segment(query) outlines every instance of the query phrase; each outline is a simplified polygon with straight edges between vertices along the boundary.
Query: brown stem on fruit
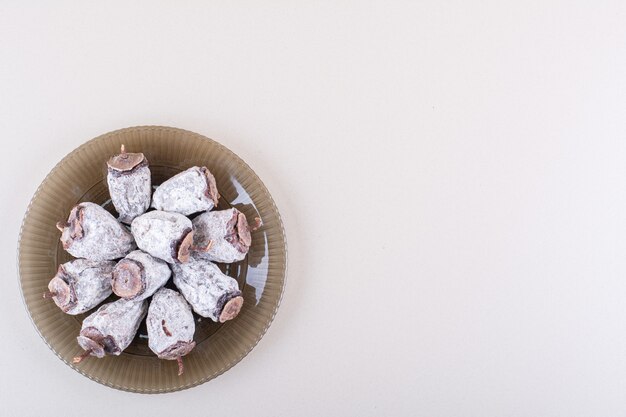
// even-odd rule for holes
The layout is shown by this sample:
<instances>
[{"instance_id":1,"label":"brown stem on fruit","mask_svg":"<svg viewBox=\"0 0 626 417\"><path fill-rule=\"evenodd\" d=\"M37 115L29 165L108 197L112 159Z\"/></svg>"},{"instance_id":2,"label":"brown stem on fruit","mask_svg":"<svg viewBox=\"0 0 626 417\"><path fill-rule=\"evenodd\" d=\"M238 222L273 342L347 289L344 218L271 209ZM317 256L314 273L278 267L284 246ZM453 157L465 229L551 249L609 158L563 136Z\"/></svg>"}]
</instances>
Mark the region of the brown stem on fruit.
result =
<instances>
[{"instance_id":1,"label":"brown stem on fruit","mask_svg":"<svg viewBox=\"0 0 626 417\"><path fill-rule=\"evenodd\" d=\"M75 364L76 364L80 363L91 354L92 350L90 349L88 350L87 350L82 354L76 357L74 357L72 362Z\"/></svg>"},{"instance_id":2,"label":"brown stem on fruit","mask_svg":"<svg viewBox=\"0 0 626 417\"><path fill-rule=\"evenodd\" d=\"M178 370L178 376L181 376L184 372L184 366L183 361L181 356L179 356L178 358L177 356Z\"/></svg>"},{"instance_id":3,"label":"brown stem on fruit","mask_svg":"<svg viewBox=\"0 0 626 417\"><path fill-rule=\"evenodd\" d=\"M251 232L258 230L263 224L261 219L262 218L256 217L254 223L248 225L250 229Z\"/></svg>"},{"instance_id":4,"label":"brown stem on fruit","mask_svg":"<svg viewBox=\"0 0 626 417\"><path fill-rule=\"evenodd\" d=\"M203 252L208 252L213 245L213 241L211 240L209 240L207 244L205 246L201 246L193 245L189 247L190 251Z\"/></svg>"},{"instance_id":5,"label":"brown stem on fruit","mask_svg":"<svg viewBox=\"0 0 626 417\"><path fill-rule=\"evenodd\" d=\"M64 229L67 225L67 223L62 221L60 221L56 223L56 227L59 231L63 232Z\"/></svg>"},{"instance_id":6,"label":"brown stem on fruit","mask_svg":"<svg viewBox=\"0 0 626 417\"><path fill-rule=\"evenodd\" d=\"M58 295L57 292L49 291L47 291L43 293L43 298L45 299L49 299L54 297Z\"/></svg>"}]
</instances>

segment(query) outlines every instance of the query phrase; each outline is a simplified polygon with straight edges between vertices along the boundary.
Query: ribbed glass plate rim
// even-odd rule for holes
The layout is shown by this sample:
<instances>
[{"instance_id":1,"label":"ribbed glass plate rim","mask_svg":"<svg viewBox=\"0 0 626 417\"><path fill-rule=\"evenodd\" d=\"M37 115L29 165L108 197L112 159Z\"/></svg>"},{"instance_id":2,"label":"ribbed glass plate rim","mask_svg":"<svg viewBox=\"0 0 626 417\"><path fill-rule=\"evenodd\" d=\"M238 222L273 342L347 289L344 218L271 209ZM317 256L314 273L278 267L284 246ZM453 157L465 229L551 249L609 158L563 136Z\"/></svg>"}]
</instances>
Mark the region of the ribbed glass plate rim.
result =
<instances>
[{"instance_id":1,"label":"ribbed glass plate rim","mask_svg":"<svg viewBox=\"0 0 626 417\"><path fill-rule=\"evenodd\" d=\"M288 264L288 249L285 228L278 208L266 185L251 167L241 158L228 148L215 140L195 132L175 127L154 125L144 125L123 128L108 132L92 139L67 153L48 173L42 181L31 198L22 220L17 243L16 259L18 280L22 302L30 320L38 335L48 347L62 362L89 379L101 384L121 391L148 394L160 394L179 391L195 387L216 378L237 364L251 352L264 336L274 319L276 315L284 294L286 284ZM240 355L217 371L211 374L190 383L166 390L141 389L113 384L88 374L79 368L74 366L63 358L46 339L36 324L25 298L21 270L20 254L21 244L25 224L34 202L51 177L65 162L73 154L79 152L94 142L117 135L138 130L165 130L198 137L209 142L231 156L241 167L248 170L257 179L273 210L276 214L277 223L283 237L284 263L284 268L282 272L282 283L277 301L271 314L253 342L245 347Z\"/></svg>"}]
</instances>

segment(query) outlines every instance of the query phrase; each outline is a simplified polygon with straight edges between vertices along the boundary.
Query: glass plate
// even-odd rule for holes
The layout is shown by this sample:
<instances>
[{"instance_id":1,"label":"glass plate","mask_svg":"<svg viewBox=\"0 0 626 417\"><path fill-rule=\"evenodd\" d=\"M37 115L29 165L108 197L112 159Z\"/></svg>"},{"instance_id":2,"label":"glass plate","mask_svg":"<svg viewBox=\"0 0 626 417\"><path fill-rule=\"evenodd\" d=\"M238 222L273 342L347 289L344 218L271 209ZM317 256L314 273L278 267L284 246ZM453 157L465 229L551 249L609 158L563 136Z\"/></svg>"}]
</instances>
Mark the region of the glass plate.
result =
<instances>
[{"instance_id":1,"label":"glass plate","mask_svg":"<svg viewBox=\"0 0 626 417\"><path fill-rule=\"evenodd\" d=\"M232 367L248 354L263 336L276 314L284 290L287 256L285 234L278 210L268 190L248 165L235 154L217 142L195 133L170 127L144 126L123 129L102 135L80 146L58 163L43 181L32 198L23 220L18 245L18 260L19 278L24 302L35 328L51 350L69 366L92 380L116 389L145 393L163 393L189 388L213 379ZM178 377L176 361L159 360L148 348L144 324L131 344L120 356L97 359L92 357L75 366L71 359L82 352L76 341L84 317L93 311L77 316L65 315L53 302L42 297L50 279L55 275L58 265L72 259L62 248L55 223L66 219L71 208L79 202L90 201L101 205L113 213L106 182L106 160L118 151L124 143L128 152L143 152L149 160L153 184L158 184L175 174L192 166L207 166L215 176L220 196L218 210L235 206L251 220L260 216L264 225L252 234L252 245L244 262L221 266L225 272L238 280L245 300L242 310L235 319L222 324L196 316L195 349L184 358L186 373Z\"/></svg>"}]
</instances>

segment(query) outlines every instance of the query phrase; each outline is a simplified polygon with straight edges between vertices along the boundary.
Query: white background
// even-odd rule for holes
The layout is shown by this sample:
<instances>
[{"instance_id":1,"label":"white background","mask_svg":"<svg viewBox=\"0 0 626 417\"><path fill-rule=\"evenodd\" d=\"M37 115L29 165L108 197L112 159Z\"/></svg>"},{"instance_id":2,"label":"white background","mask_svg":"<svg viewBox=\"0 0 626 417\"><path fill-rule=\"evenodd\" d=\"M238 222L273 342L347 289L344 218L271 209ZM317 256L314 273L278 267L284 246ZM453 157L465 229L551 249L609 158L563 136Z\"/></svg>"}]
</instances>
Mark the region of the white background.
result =
<instances>
[{"instance_id":1,"label":"white background","mask_svg":"<svg viewBox=\"0 0 626 417\"><path fill-rule=\"evenodd\" d=\"M168 2L4 1L0 4L0 132L3 150L0 168L2 280L0 311L0 415L171 416L184 409L185 415L324 416L626 416L626 69L626 4L622 1L295 1ZM23 307L17 283L15 253L21 218L36 187L58 160L86 140L114 129L143 124L169 125L192 130L220 141L247 161L269 187L283 215L289 242L288 283L280 311L264 339L240 364L210 383L179 393L150 396L118 392L84 378L57 359L38 337Z\"/></svg>"}]
</instances>

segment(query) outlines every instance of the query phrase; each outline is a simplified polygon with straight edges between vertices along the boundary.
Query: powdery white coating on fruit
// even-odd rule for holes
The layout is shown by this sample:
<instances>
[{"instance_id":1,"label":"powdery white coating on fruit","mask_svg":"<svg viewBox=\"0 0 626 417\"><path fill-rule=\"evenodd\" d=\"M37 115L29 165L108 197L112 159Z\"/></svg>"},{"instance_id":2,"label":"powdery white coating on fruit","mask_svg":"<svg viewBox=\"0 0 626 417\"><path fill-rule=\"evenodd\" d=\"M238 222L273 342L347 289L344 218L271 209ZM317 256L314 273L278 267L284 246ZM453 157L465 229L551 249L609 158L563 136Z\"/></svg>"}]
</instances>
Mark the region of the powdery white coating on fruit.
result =
<instances>
[{"instance_id":1,"label":"powdery white coating on fruit","mask_svg":"<svg viewBox=\"0 0 626 417\"><path fill-rule=\"evenodd\" d=\"M78 205L82 211L83 220L82 224L83 236L72 241L70 227L64 227L61 239L70 243L66 250L73 256L77 258L83 258L97 261L104 260L111 260L123 257L135 248L135 243L133 237L124 226L117 221L112 215L99 205L88 202L83 202Z\"/></svg>"},{"instance_id":2,"label":"powdery white coating on fruit","mask_svg":"<svg viewBox=\"0 0 626 417\"><path fill-rule=\"evenodd\" d=\"M173 213L161 211L152 211L135 218L131 225L131 230L139 248L153 256L163 260L169 263L175 263L179 262L171 255L176 254L176 245L192 227L191 221L186 217L178 213Z\"/></svg>"},{"instance_id":3,"label":"powdery white coating on fruit","mask_svg":"<svg viewBox=\"0 0 626 417\"><path fill-rule=\"evenodd\" d=\"M163 288L154 294L149 308L146 322L149 340L149 347L157 356L180 341L189 343L193 341L193 337L195 330L195 324L191 308L182 295L175 291L167 288ZM169 333L164 332L166 328Z\"/></svg>"},{"instance_id":4,"label":"powdery white coating on fruit","mask_svg":"<svg viewBox=\"0 0 626 417\"><path fill-rule=\"evenodd\" d=\"M212 243L210 249L205 252L201 251L197 252L198 256L211 261L223 263L231 263L240 261L244 259L246 254L239 251L238 249L225 239L227 232L227 224L234 216L236 209L233 208L225 210L206 212L196 217L192 222L194 230L194 245L200 247L205 247L210 240Z\"/></svg>"},{"instance_id":5,"label":"powdery white coating on fruit","mask_svg":"<svg viewBox=\"0 0 626 417\"><path fill-rule=\"evenodd\" d=\"M151 197L151 174L148 165L142 165L135 168L130 172L120 173L109 167L107 181L112 202L116 210L120 215L119 220L124 223L130 224L134 218L144 213L150 207Z\"/></svg>"},{"instance_id":6,"label":"powdery white coating on fruit","mask_svg":"<svg viewBox=\"0 0 626 417\"><path fill-rule=\"evenodd\" d=\"M148 305L146 300L138 302L120 299L114 302L105 304L83 321L81 331L89 327L93 327L100 331L104 337L111 336L115 342L120 351L117 355L127 348L135 336L141 322L146 315ZM88 350L89 346L79 335L78 342L84 350ZM101 357L105 354L93 356Z\"/></svg>"},{"instance_id":7,"label":"powdery white coating on fruit","mask_svg":"<svg viewBox=\"0 0 626 417\"><path fill-rule=\"evenodd\" d=\"M168 265L165 261L154 257L147 253L140 250L135 250L127 255L124 259L131 259L141 263L144 269L145 283L145 288L144 292L133 299L135 301L141 301L153 295L158 290L165 285L171 276L171 271Z\"/></svg>"},{"instance_id":8,"label":"powdery white coating on fruit","mask_svg":"<svg viewBox=\"0 0 626 417\"><path fill-rule=\"evenodd\" d=\"M83 313L95 307L112 294L111 283L111 278L113 269L115 265L115 261L94 261L83 259L78 259L63 264L62 267L68 277L68 284L73 287L76 296L77 304L65 313L74 315Z\"/></svg>"},{"instance_id":9,"label":"powdery white coating on fruit","mask_svg":"<svg viewBox=\"0 0 626 417\"><path fill-rule=\"evenodd\" d=\"M195 166L178 174L161 184L154 192L152 199L152 206L158 210L180 213L186 215L198 212L211 210L214 206L214 202L208 194L207 180L200 167Z\"/></svg>"},{"instance_id":10,"label":"powdery white coating on fruit","mask_svg":"<svg viewBox=\"0 0 626 417\"><path fill-rule=\"evenodd\" d=\"M239 287L237 281L233 278L222 273L218 267L210 261L201 259L193 255L188 262L184 264L173 265L173 282L181 292L196 313L204 317L208 317L214 321L218 322L221 311L217 310L217 303L221 296L225 294L231 294L239 291Z\"/></svg>"}]
</instances>

